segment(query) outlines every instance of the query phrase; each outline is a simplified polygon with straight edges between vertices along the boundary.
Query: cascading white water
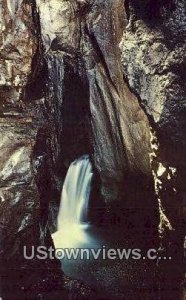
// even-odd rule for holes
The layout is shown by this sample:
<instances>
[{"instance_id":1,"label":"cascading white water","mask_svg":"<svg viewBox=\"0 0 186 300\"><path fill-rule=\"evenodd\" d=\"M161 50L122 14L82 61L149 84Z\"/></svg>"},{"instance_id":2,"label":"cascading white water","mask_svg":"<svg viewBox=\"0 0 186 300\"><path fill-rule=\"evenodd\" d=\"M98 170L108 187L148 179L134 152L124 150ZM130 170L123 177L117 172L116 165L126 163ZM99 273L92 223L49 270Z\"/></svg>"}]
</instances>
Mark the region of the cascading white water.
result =
<instances>
[{"instance_id":1,"label":"cascading white water","mask_svg":"<svg viewBox=\"0 0 186 300\"><path fill-rule=\"evenodd\" d=\"M60 230L67 226L75 225L79 225L83 223L83 222L87 222L88 204L90 195L91 185L92 176L93 176L92 170L92 166L89 159L89 155L85 155L76 160L72 162L68 170L65 181L63 186L61 198L61 203L58 216L58 230Z\"/></svg>"},{"instance_id":2,"label":"cascading white water","mask_svg":"<svg viewBox=\"0 0 186 300\"><path fill-rule=\"evenodd\" d=\"M92 176L93 178L92 166L88 155L85 155L71 163L66 176L62 191L61 198L61 202L58 217L58 230L53 236L54 242L56 248L67 247L71 247L80 242L87 242L88 236L85 230L89 225L87 216L88 212L88 207L90 195Z\"/></svg>"}]
</instances>

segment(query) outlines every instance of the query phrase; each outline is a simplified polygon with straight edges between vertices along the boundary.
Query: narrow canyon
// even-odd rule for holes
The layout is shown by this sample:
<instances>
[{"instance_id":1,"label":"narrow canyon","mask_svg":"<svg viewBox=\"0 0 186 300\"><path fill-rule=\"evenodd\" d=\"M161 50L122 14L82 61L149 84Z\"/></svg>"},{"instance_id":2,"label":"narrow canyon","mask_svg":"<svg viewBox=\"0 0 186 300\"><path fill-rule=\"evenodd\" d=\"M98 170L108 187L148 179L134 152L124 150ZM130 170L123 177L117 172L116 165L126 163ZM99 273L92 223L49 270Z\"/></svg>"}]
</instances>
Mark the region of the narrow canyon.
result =
<instances>
[{"instance_id":1,"label":"narrow canyon","mask_svg":"<svg viewBox=\"0 0 186 300\"><path fill-rule=\"evenodd\" d=\"M39 299L185 299L186 292L184 252L184 242L186 234L186 91L185 75L186 59L186 4L183 0L15 0L1 0L0 5L0 208L0 296L4 300ZM131 241L134 246L138 241L141 247L156 248L160 254L172 258L171 260L150 262L146 267L133 265L127 270L127 264L121 268L126 269L127 276L120 275L120 269L116 269L116 278L126 286L120 293L115 286L111 292L104 282L104 292L96 284L92 286L81 278L71 273L69 277L58 259L38 259L26 260L23 256L23 247L54 247L52 236L57 230L57 219L60 209L61 193L73 162L79 160L83 166L82 157L91 164L91 189L87 217L95 227L113 233L118 232L118 239L123 243ZM131 283L124 284L129 276ZM63 231L63 219L61 227Z\"/></svg>"}]
</instances>

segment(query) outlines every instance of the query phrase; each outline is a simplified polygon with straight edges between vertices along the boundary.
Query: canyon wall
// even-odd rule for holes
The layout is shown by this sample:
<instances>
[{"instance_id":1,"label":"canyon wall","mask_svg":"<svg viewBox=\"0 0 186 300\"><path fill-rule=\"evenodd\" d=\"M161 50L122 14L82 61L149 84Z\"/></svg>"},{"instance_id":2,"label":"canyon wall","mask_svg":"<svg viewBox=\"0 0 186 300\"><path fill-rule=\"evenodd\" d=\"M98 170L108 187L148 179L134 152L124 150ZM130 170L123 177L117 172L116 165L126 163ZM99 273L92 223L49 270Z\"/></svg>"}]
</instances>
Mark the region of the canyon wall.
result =
<instances>
[{"instance_id":1,"label":"canyon wall","mask_svg":"<svg viewBox=\"0 0 186 300\"><path fill-rule=\"evenodd\" d=\"M84 89L84 95L78 91L74 96L74 104L78 98L79 106L83 103L82 97L84 97L85 114L87 109L91 125L89 136L90 137L95 166L100 175L103 196L111 201L118 199L123 191L125 192L124 183L127 187L127 178L129 174L150 175L150 168L148 155L149 143L149 127L147 119L136 98L129 90L123 79L121 60L121 55L119 46L126 21L126 18L123 1L57 1L38 1L38 9L40 17L41 31L41 36L46 53L61 55L66 59L67 70L69 68L68 64L71 64L71 69L75 76L79 78L79 83ZM74 82L69 80L68 85L69 91L74 89ZM82 115L82 123L86 117Z\"/></svg>"},{"instance_id":2,"label":"canyon wall","mask_svg":"<svg viewBox=\"0 0 186 300\"><path fill-rule=\"evenodd\" d=\"M17 0L13 2L3 0L0 5L1 20L0 59L1 70L0 79L0 149L0 171L1 183L0 192L1 256L4 260L3 266L4 276L8 285L5 292L11 288L23 292L31 289L37 293L41 290L52 289L52 284L61 283L61 275L57 262L24 261L21 255L24 245L52 245L48 224L54 221L60 199L61 186L69 164L73 159L85 153L90 153L98 179L95 183L100 186L101 196L106 206L112 210L119 205L137 211L137 220L143 210L147 209L148 218L153 220L156 208L159 203L160 227L160 234L167 237L165 244L176 242L180 250L184 234L185 192L184 188L185 168L185 89L183 84L184 66L185 5L183 1L159 1L155 4L150 0L141 1L105 0L43 0L31 1ZM31 267L35 269L32 280L25 283L26 274ZM45 275L37 272L38 268L46 270ZM10 265L14 267L15 272L8 271ZM21 269L18 277L16 269ZM56 272L49 272L53 268Z\"/></svg>"},{"instance_id":3,"label":"canyon wall","mask_svg":"<svg viewBox=\"0 0 186 300\"><path fill-rule=\"evenodd\" d=\"M55 171L59 145L57 139L60 126L58 119L59 114L55 107L60 107L60 103L55 102L55 97L44 96L44 62L41 56L42 50L40 39L39 19L34 2L30 4L26 1L14 1L11 5L9 1L1 1L0 8L1 19L0 24L1 37L0 42L0 64L1 68L0 83L0 182L0 244L2 291L3 299L27 297L31 292L33 296L41 291L53 288L55 283L62 277L58 262L49 260L27 260L23 258L23 247L26 246L29 253L32 247L52 245L51 237L47 226L49 201L57 193ZM58 74L57 78L58 82L63 80L62 74ZM49 271L56 268L55 273Z\"/></svg>"},{"instance_id":4,"label":"canyon wall","mask_svg":"<svg viewBox=\"0 0 186 300\"><path fill-rule=\"evenodd\" d=\"M157 199L159 203L160 219L159 230L161 241L161 250L166 252L175 259L175 266L174 283L182 276L184 271L183 265L183 243L185 235L186 226L185 204L186 206L185 180L186 176L185 169L186 162L185 158L186 148L186 134L185 130L186 126L185 109L186 100L185 69L185 62L186 46L185 42L186 32L186 6L185 1L178 1L174 0L166 1L146 1L140 6L140 1L130 0L126 2L126 9L128 17L128 24L124 32L121 44L123 72L130 88L138 98L140 104L148 117L151 128L151 166L154 178L155 188ZM170 287L173 283L173 278L167 279L166 285Z\"/></svg>"}]
</instances>

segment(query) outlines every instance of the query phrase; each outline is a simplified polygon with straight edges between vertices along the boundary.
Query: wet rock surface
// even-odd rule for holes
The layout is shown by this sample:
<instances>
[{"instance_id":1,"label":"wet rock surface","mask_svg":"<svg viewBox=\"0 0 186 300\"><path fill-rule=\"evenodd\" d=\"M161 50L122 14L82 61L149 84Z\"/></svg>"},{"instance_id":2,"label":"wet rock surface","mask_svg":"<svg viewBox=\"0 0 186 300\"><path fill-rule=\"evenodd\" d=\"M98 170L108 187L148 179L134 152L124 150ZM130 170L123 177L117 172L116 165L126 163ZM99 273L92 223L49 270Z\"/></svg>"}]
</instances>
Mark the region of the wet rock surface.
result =
<instances>
[{"instance_id":1,"label":"wet rock surface","mask_svg":"<svg viewBox=\"0 0 186 300\"><path fill-rule=\"evenodd\" d=\"M122 53L123 71L130 87L136 94L148 117L157 138L157 151L157 160L162 163L165 168L174 168L177 174L177 167L182 173L185 166L185 160L184 156L185 146L185 81L183 75L183 71L185 64L185 41L179 36L185 36L186 19L185 12L185 5L183 1L170 1L160 4L161 3L154 4L150 1L146 1L144 7L139 8L138 1L129 1L129 23L124 33L121 45ZM178 193L181 192L180 188L174 186ZM177 205L175 201L172 206ZM154 15L153 10L156 12Z\"/></svg>"},{"instance_id":2,"label":"wet rock surface","mask_svg":"<svg viewBox=\"0 0 186 300\"><path fill-rule=\"evenodd\" d=\"M87 18L84 27L84 33L81 41L82 47L83 58L85 62L88 80L89 80L90 104L95 165L100 174L103 196L109 201L120 200L122 193L127 199L126 190L130 190L128 177L132 178L132 174L139 176L149 176L149 157L142 154L148 153L149 145L149 126L145 115L141 109L134 95L132 95L123 79L121 64L121 57L119 48L119 44L126 21L124 9L123 1L94 1L87 14ZM115 28L114 32L111 28Z\"/></svg>"},{"instance_id":3,"label":"wet rock surface","mask_svg":"<svg viewBox=\"0 0 186 300\"><path fill-rule=\"evenodd\" d=\"M141 176L148 177L150 173L150 164L148 154L148 150L150 146L149 139L149 128L148 121L137 100L129 90L123 79L121 60L121 56L119 46L126 20L123 1L66 1L62 2L58 1L38 1L38 10L40 15L41 33L44 47L46 50L50 48L50 52L60 52L67 57L71 65L71 80L75 76L80 78L78 83L82 88L84 94L80 93L80 89L76 90L76 83L69 79L64 91L68 87L67 97L73 101L78 101L79 105L85 105L85 114L87 114L93 129L89 130L92 144L92 150L95 166L100 175L103 196L110 201L120 198L124 190L123 186L130 174L136 174L136 176ZM74 90L74 96L70 94L70 90ZM86 118L81 116L82 122ZM62 19L62 23L58 21ZM114 32L111 28L115 28Z\"/></svg>"},{"instance_id":4,"label":"wet rock surface","mask_svg":"<svg viewBox=\"0 0 186 300\"><path fill-rule=\"evenodd\" d=\"M138 1L126 1L126 8L128 13L129 23L124 33L121 45L122 55L123 72L130 88L135 93L148 117L152 130L151 147L152 151L151 156L151 165L154 177L155 187L160 209L160 221L159 229L162 240L162 248L175 251L180 254L178 260L183 267L183 241L185 234L185 186L182 179L185 178L185 152L186 148L185 131L185 98L186 94L184 73L185 63L185 59L186 7L184 1L157 1L156 4L151 1L145 1L143 5L139 5ZM183 272L181 265L180 272Z\"/></svg>"},{"instance_id":5,"label":"wet rock surface","mask_svg":"<svg viewBox=\"0 0 186 300\"><path fill-rule=\"evenodd\" d=\"M16 1L12 4L8 1L2 1L1 6L1 70L0 93L1 110L0 115L0 176L1 180L0 189L1 200L0 204L1 244L0 250L1 258L1 269L2 293L3 299L19 299L25 295L25 299L31 292L35 298L39 292L39 282L52 281L50 286L54 286L54 282L62 282L60 267L56 261L40 261L36 258L31 261L23 258L23 247L49 245L53 245L47 224L48 205L51 191L57 190L54 173L56 152L51 149L55 147L55 134L53 130L55 123L50 111L50 116L43 92L43 76L39 74L42 69L42 63L39 59L40 44L36 6L34 2ZM50 269L55 269L57 274L51 274Z\"/></svg>"},{"instance_id":6,"label":"wet rock surface","mask_svg":"<svg viewBox=\"0 0 186 300\"><path fill-rule=\"evenodd\" d=\"M31 290L35 298L50 297L50 292L57 286L64 297L69 297L68 290L64 290L64 278L57 261L25 261L22 256L23 245L48 246L52 245L49 230L54 231L60 196L61 187L68 167L71 161L85 153L90 153L96 175L95 188L96 206L101 204L104 211L101 221L106 227L109 218L122 220L128 218L132 227L137 222L142 231L150 227L156 236L160 216L160 235L164 238L163 247L167 249L167 245L178 244L174 251L180 254L185 230L185 145L185 84L184 80L185 54L185 5L183 1L146 1L98 0L64 0L10 1L3 0L0 6L0 63L1 69L0 82L0 251L2 262L3 299L12 299L10 295L15 292L15 299L27 297ZM77 297L83 297L83 291ZM91 205L95 206L93 197Z\"/></svg>"}]
</instances>

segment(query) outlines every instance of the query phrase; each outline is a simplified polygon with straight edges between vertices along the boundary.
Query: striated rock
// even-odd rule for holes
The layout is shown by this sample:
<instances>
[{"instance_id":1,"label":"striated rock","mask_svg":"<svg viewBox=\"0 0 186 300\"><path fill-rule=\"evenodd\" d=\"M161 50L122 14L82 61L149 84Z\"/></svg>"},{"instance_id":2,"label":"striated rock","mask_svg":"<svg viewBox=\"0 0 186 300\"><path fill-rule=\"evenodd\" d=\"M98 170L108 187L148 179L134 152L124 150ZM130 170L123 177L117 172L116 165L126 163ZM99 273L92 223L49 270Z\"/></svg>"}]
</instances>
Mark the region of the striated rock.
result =
<instances>
[{"instance_id":1,"label":"striated rock","mask_svg":"<svg viewBox=\"0 0 186 300\"><path fill-rule=\"evenodd\" d=\"M151 150L152 148L151 161L151 165L154 177L156 193L159 202L160 216L161 221L159 227L160 234L163 239L162 246L175 257L176 265L180 267L175 271L182 274L183 270L178 263L182 264L183 246L183 240L185 233L185 204L186 204L184 179L186 175L185 170L186 161L185 159L186 143L185 120L186 88L184 76L186 47L185 43L186 29L186 8L185 1L157 1L157 4L152 1L145 1L143 5L139 5L138 1L133 0L126 2L126 8L129 19L129 22L124 32L121 45L122 55L123 72L129 86L138 98L149 120L152 129ZM179 274L176 279L179 281Z\"/></svg>"},{"instance_id":2,"label":"striated rock","mask_svg":"<svg viewBox=\"0 0 186 300\"><path fill-rule=\"evenodd\" d=\"M91 114L92 132L92 143L95 166L100 175L102 188L102 193L109 201L121 198L121 194L126 194L126 190L129 183L128 177L136 172L136 176L149 177L150 171L150 163L148 155L149 143L149 127L147 119L140 107L135 96L131 94L123 78L119 45L125 23L124 18L124 9L122 1L46 1L37 1L38 9L40 15L41 31L41 35L46 51L49 49L51 54L57 51L59 55L66 57L65 61L66 69L64 77L68 77L69 69L72 75L79 77L78 82L85 92L80 94L80 89L77 90L73 81L64 85L64 95L66 92L66 85L68 85L68 102L77 97L80 106L84 105L87 116ZM69 96L70 90L76 90L76 94ZM87 144L90 135L85 132ZM87 124L86 118L82 116L82 122ZM138 146L141 141L141 147ZM83 150L86 151L86 145ZM114 32L111 28L115 28Z\"/></svg>"},{"instance_id":3,"label":"striated rock","mask_svg":"<svg viewBox=\"0 0 186 300\"><path fill-rule=\"evenodd\" d=\"M184 155L186 143L185 136L185 83L183 73L185 62L185 40L184 42L186 18L184 11L185 6L183 1L169 1L163 4L157 4L155 8L157 15L152 16L154 5L149 0L141 10L135 1L131 1L129 10L130 16L129 23L124 33L122 45L122 58L124 74L128 81L129 86L135 92L144 108L157 139L155 148L156 152L152 159L158 162L153 164L153 169L158 176L158 168L157 164L162 164L169 174L168 168L175 169L174 175L175 181L170 192L174 198L175 191L172 189L175 188L177 193L182 193L182 200L176 201L172 201L171 197L166 205L179 208L183 205L184 193L183 187L181 184L179 171L183 176L186 162ZM175 227L174 216L169 215ZM171 181L172 175L166 179ZM179 198L177 194L176 198Z\"/></svg>"},{"instance_id":4,"label":"striated rock","mask_svg":"<svg viewBox=\"0 0 186 300\"><path fill-rule=\"evenodd\" d=\"M77 53L79 47L80 33L80 18L78 14L78 6L77 1L71 0L64 1L56 0L46 0L48 1L40 0L36 1L40 18L41 30L42 38L46 51L50 49L57 49L69 53L73 53L73 52Z\"/></svg>"},{"instance_id":5,"label":"striated rock","mask_svg":"<svg viewBox=\"0 0 186 300\"><path fill-rule=\"evenodd\" d=\"M24 291L38 293L40 278L46 283L41 284L42 293L51 288L57 281L61 282L61 275L56 262L25 261L22 256L23 246L52 245L47 221L53 224L60 195L61 185L69 163L76 157L85 153L93 154L94 165L101 180L101 189L105 202L110 201L123 200L126 195L126 204L132 207L136 204L128 198L130 193L129 180L137 186L136 178L141 178L144 187L151 182L148 154L149 144L149 128L147 120L134 95L132 95L123 79L119 44L125 23L124 7L122 1L104 3L104 1L56 1L15 1L14 4L4 0L1 5L1 48L0 61L1 65L0 94L0 129L1 141L0 172L1 184L0 188L1 252L4 262L3 297L8 298L12 291L21 295ZM52 276L47 270L44 277L37 269L50 270L53 266L56 271ZM34 270L28 281L27 271L30 267ZM51 277L52 284L46 287ZM16 271L11 273L10 266ZM52 224L52 231L56 227Z\"/></svg>"},{"instance_id":6,"label":"striated rock","mask_svg":"<svg viewBox=\"0 0 186 300\"><path fill-rule=\"evenodd\" d=\"M123 78L119 45L126 22L123 1L118 0L116 1L94 1L88 10L86 20L82 23L83 33L81 41L82 55L85 62L89 84L90 98L90 104L92 127L94 155L95 164L100 174L102 189L102 193L108 201L118 200L123 197L127 198L127 193L130 194L130 184L136 186L132 179L134 177L149 177L150 169L148 153L149 145L149 127L147 119L135 97L129 90ZM132 200L129 206L132 205Z\"/></svg>"},{"instance_id":7,"label":"striated rock","mask_svg":"<svg viewBox=\"0 0 186 300\"><path fill-rule=\"evenodd\" d=\"M37 48L37 44L36 27L33 20L32 15L32 5L30 5L24 1L16 1L13 3L9 1L2 1L0 7L0 16L1 14L0 29L1 36L0 43L0 50L1 48L0 61L1 72L0 79L0 85L3 86L20 87L25 85L28 79L30 73L32 60Z\"/></svg>"},{"instance_id":8,"label":"striated rock","mask_svg":"<svg viewBox=\"0 0 186 300\"><path fill-rule=\"evenodd\" d=\"M23 245L27 246L28 252L32 246L53 246L49 231L49 222L54 222L56 208L60 199L61 184L69 161L84 150L77 148L67 155L67 144L74 135L73 129L68 138L62 137L62 119L67 120L65 114L69 117L68 108L62 111L63 100L67 102L70 97L71 104L75 100L75 96L67 85L72 72L74 77L73 82L76 86L73 93L77 93L79 81L75 77L77 70L73 71L72 59L53 43L44 39L44 17L40 16L40 20L36 5L34 1L29 4L24 1L18 1L10 6L9 1L5 1L1 4L2 22L2 28L4 36L9 36L4 44L5 38L2 38L1 62L3 67L1 74L2 78L0 89L0 134L1 138L0 147L0 176L1 180L0 193L1 200L0 204L1 242L0 248L1 260L2 291L3 299L10 299L12 294L18 299L32 295L33 298L39 297L59 287L60 294L67 296L68 292L63 290L61 268L56 261L34 259L30 261L23 259ZM84 130L82 126L83 103L78 112L77 123L73 127L78 125L80 129L75 131L79 134L79 146L84 136ZM69 111L73 118L77 111L77 103L76 108ZM61 147L62 142L66 150L62 156ZM64 124L64 131L68 124ZM66 8L61 7L66 13ZM69 41L74 42L73 37ZM15 37L17 31L19 35ZM50 47L50 51L46 52Z\"/></svg>"},{"instance_id":9,"label":"striated rock","mask_svg":"<svg viewBox=\"0 0 186 300\"><path fill-rule=\"evenodd\" d=\"M185 194L184 183L186 162L185 157L185 84L184 80L185 54L185 1L154 1L120 0L47 0L25 1L17 0L13 3L3 0L0 6L0 50L0 64L1 68L0 83L0 228L1 237L0 253L4 260L2 266L3 274L3 297L9 300L9 294L16 292L18 299L25 297L32 291L34 299L48 293L57 285L57 289L63 292L62 277L57 261L25 261L21 254L24 246L52 245L49 229L55 230L55 221L62 183L70 162L82 154L89 153L92 158L96 175L95 188L96 201L93 196L91 200L93 206L103 199L105 210L119 210L123 208L126 216L131 209L138 228L141 221L149 226L151 219L156 232L158 219L154 222L156 206L159 205L160 233L164 240L162 246L177 244L171 253L180 253L185 227ZM153 201L156 193L157 201ZM181 277L178 269L176 274ZM67 297L66 290L63 297ZM29 275L32 268L33 274Z\"/></svg>"},{"instance_id":10,"label":"striated rock","mask_svg":"<svg viewBox=\"0 0 186 300\"><path fill-rule=\"evenodd\" d=\"M55 117L47 108L50 107L49 100L44 100L44 72L40 55L39 27L36 8L33 0L30 4L26 1L16 1L12 4L8 1L3 1L0 6L1 20L0 62L1 66L0 93L0 192L0 235L1 239L0 250L2 289L3 299L12 299L13 294L16 300L32 294L34 299L39 292L45 293L47 289L52 289L57 284L63 282L60 267L56 261L40 261L36 258L32 260L25 260L23 256L23 247L26 246L28 250L32 246L48 246L53 245L51 239L47 222L48 216L48 205L52 190L54 196L57 188L54 172L55 168L56 146ZM49 273L53 267L55 272ZM40 269L44 271L41 275Z\"/></svg>"}]
</instances>

